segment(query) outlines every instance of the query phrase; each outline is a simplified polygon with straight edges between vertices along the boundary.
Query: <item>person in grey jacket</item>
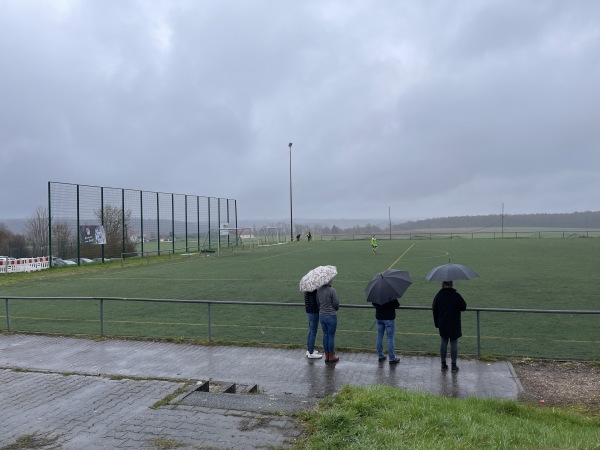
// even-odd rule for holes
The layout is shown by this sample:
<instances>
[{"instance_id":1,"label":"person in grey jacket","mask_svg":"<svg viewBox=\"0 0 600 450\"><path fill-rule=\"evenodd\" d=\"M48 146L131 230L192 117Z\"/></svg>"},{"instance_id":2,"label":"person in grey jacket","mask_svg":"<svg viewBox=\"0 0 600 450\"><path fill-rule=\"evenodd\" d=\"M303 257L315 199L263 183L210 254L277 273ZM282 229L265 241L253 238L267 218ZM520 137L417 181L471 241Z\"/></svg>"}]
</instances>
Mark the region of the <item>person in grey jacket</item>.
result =
<instances>
[{"instance_id":1,"label":"person in grey jacket","mask_svg":"<svg viewBox=\"0 0 600 450\"><path fill-rule=\"evenodd\" d=\"M326 363L335 363L339 361L339 357L335 356L335 334L337 326L337 312L339 308L339 300L336 291L329 282L317 290L317 302L319 306L319 319L323 333L323 345Z\"/></svg>"}]
</instances>

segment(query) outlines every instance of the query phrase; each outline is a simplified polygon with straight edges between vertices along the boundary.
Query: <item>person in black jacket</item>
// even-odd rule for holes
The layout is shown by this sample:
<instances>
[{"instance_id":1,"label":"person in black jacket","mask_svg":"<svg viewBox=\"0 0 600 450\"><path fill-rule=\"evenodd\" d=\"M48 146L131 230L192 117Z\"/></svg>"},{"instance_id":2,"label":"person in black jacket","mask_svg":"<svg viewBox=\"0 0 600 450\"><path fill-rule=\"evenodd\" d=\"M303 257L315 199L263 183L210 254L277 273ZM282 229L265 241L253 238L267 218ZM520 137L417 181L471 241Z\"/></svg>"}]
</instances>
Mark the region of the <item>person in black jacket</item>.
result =
<instances>
[{"instance_id":1,"label":"person in black jacket","mask_svg":"<svg viewBox=\"0 0 600 450\"><path fill-rule=\"evenodd\" d=\"M389 364L392 365L399 363L400 359L395 356L395 344L394 340L396 311L400 306L399 301L396 298L392 301L382 304L372 303L376 310L376 319L378 330L376 345L378 356L378 361L381 362L385 361L386 357L383 352L383 336L385 332L387 335L387 343L389 359Z\"/></svg>"},{"instance_id":2,"label":"person in black jacket","mask_svg":"<svg viewBox=\"0 0 600 450\"><path fill-rule=\"evenodd\" d=\"M316 290L309 292L304 292L305 309L308 321L309 329L307 340L307 349L306 356L311 359L315 359L322 358L323 355L315 349L315 342L319 324L319 307L316 295Z\"/></svg>"},{"instance_id":3,"label":"person in black jacket","mask_svg":"<svg viewBox=\"0 0 600 450\"><path fill-rule=\"evenodd\" d=\"M432 303L433 316L435 327L439 329L441 340L440 353L442 370L447 370L448 368L446 361L448 340L450 342L451 348L451 363L453 372L457 372L459 369L457 365L458 347L457 340L462 336L461 321L461 312L466 310L467 305L463 298L453 287L453 281L444 281L440 290L436 295Z\"/></svg>"}]
</instances>

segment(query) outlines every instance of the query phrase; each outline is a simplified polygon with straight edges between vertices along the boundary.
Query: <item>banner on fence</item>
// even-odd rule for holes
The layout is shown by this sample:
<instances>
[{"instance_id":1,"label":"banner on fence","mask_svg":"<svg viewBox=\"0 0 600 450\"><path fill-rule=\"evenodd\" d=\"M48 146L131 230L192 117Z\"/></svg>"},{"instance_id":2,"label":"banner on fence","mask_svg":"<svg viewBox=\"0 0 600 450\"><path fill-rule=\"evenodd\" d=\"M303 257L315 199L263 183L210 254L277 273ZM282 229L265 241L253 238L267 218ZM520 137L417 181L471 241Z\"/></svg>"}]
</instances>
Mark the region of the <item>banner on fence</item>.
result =
<instances>
[{"instance_id":1,"label":"banner on fence","mask_svg":"<svg viewBox=\"0 0 600 450\"><path fill-rule=\"evenodd\" d=\"M106 237L105 233L104 226L100 225L84 225L80 227L80 233L82 242L86 245L91 244L97 245L98 244L106 244Z\"/></svg>"}]
</instances>

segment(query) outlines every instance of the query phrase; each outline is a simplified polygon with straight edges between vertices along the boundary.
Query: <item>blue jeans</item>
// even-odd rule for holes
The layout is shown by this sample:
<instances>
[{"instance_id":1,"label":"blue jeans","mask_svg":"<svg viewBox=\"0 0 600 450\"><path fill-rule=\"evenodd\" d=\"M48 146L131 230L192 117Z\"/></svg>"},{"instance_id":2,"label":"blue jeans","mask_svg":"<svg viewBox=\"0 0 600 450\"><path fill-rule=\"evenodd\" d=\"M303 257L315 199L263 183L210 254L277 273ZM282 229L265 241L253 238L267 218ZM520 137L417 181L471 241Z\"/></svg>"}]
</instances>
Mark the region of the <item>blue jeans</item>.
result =
<instances>
[{"instance_id":1,"label":"blue jeans","mask_svg":"<svg viewBox=\"0 0 600 450\"><path fill-rule=\"evenodd\" d=\"M323 347L325 352L329 352L334 353L335 341L335 334L337 326L337 315L320 315L319 318L321 325L323 333Z\"/></svg>"},{"instance_id":2,"label":"blue jeans","mask_svg":"<svg viewBox=\"0 0 600 450\"><path fill-rule=\"evenodd\" d=\"M450 341L451 349L451 363L456 365L457 360L458 350L457 339L450 339L441 337L440 355L442 363L446 363L447 347L448 341Z\"/></svg>"},{"instance_id":3,"label":"blue jeans","mask_svg":"<svg viewBox=\"0 0 600 450\"><path fill-rule=\"evenodd\" d=\"M308 324L309 326L309 330L307 338L307 348L309 353L313 353L315 348L315 341L318 329L319 323L319 313L307 313Z\"/></svg>"},{"instance_id":4,"label":"blue jeans","mask_svg":"<svg viewBox=\"0 0 600 450\"><path fill-rule=\"evenodd\" d=\"M393 360L395 357L394 332L395 334L395 320L377 320L378 333L377 338L376 345L379 359L384 357L383 348L383 339L384 331L387 335L387 342L388 352L390 360Z\"/></svg>"}]
</instances>

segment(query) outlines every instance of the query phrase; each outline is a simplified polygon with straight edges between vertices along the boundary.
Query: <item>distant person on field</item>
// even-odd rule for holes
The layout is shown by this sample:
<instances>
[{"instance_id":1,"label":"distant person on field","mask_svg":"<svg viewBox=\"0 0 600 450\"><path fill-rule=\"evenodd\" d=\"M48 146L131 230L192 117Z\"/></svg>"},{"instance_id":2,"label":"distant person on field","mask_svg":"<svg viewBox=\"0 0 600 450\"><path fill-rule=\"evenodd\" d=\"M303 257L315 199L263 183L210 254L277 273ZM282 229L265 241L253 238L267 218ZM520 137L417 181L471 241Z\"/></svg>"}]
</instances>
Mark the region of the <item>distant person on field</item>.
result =
<instances>
[{"instance_id":1,"label":"distant person on field","mask_svg":"<svg viewBox=\"0 0 600 450\"><path fill-rule=\"evenodd\" d=\"M315 341L319 326L319 306L317 300L317 290L310 292L304 292L304 297L306 316L307 316L309 329L307 340L307 349L306 356L310 359L315 359L322 358L323 355L315 349Z\"/></svg>"},{"instance_id":2,"label":"distant person on field","mask_svg":"<svg viewBox=\"0 0 600 450\"><path fill-rule=\"evenodd\" d=\"M376 347L378 354L378 361L381 362L385 361L386 357L383 351L383 338L384 332L387 336L387 346L389 358L389 364L392 365L399 363L400 359L395 356L395 344L394 340L395 326L396 311L400 306L399 300L395 299L395 300L382 304L372 303L376 310L376 320L378 332L376 343Z\"/></svg>"},{"instance_id":3,"label":"distant person on field","mask_svg":"<svg viewBox=\"0 0 600 450\"><path fill-rule=\"evenodd\" d=\"M301 235L300 233L296 235L296 241L299 242Z\"/></svg>"},{"instance_id":4,"label":"distant person on field","mask_svg":"<svg viewBox=\"0 0 600 450\"><path fill-rule=\"evenodd\" d=\"M376 235L372 235L371 241L372 249L373 254L376 254L377 250L377 240L375 236Z\"/></svg>"},{"instance_id":5,"label":"distant person on field","mask_svg":"<svg viewBox=\"0 0 600 450\"><path fill-rule=\"evenodd\" d=\"M308 231L307 235L307 239L309 243L312 239L312 235L310 231Z\"/></svg>"},{"instance_id":6,"label":"distant person on field","mask_svg":"<svg viewBox=\"0 0 600 450\"><path fill-rule=\"evenodd\" d=\"M441 369L444 371L448 369L446 361L448 340L450 342L451 348L451 371L456 373L459 369L457 365L458 347L457 340L462 336L461 323L461 312L466 310L467 305L463 298L453 287L453 281L444 281L440 290L436 295L433 301L432 308L435 327L439 329L439 333L441 337L440 355L441 359Z\"/></svg>"},{"instance_id":7,"label":"distant person on field","mask_svg":"<svg viewBox=\"0 0 600 450\"><path fill-rule=\"evenodd\" d=\"M335 356L335 335L337 327L337 312L339 308L339 300L336 291L329 282L317 290L317 301L319 308L319 319L323 333L323 346L327 363L335 363L339 361L339 357Z\"/></svg>"}]
</instances>

